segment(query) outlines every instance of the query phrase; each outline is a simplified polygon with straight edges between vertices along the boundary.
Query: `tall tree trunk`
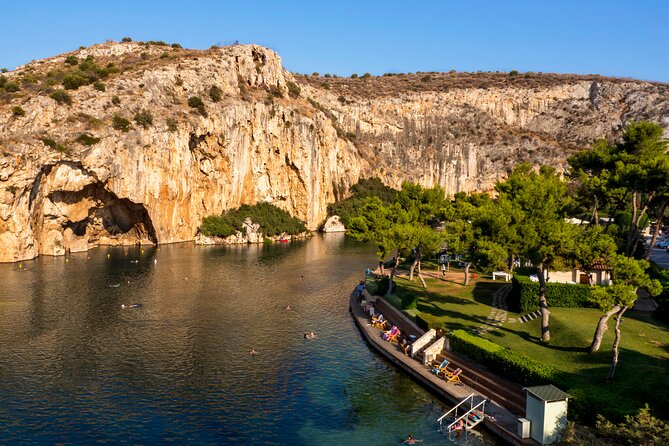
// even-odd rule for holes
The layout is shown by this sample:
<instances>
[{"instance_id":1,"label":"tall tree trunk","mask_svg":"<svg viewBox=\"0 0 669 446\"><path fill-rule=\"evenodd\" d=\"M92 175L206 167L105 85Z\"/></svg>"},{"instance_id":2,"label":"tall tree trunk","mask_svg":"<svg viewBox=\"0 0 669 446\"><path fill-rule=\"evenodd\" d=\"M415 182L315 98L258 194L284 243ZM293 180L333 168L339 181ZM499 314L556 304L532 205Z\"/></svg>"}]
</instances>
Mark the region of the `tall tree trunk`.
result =
<instances>
[{"instance_id":1,"label":"tall tree trunk","mask_svg":"<svg viewBox=\"0 0 669 446\"><path fill-rule=\"evenodd\" d=\"M612 309L608 311L603 315L601 316L594 334L592 343L591 344L589 352L593 353L599 350L604 335L608 328L608 325L607 325L609 318L620 310L620 305L615 305Z\"/></svg>"},{"instance_id":2,"label":"tall tree trunk","mask_svg":"<svg viewBox=\"0 0 669 446\"><path fill-rule=\"evenodd\" d=\"M400 261L400 249L397 250L397 254L395 257L395 261L392 268L389 281L389 285L387 295L391 294L394 288L394 277Z\"/></svg>"},{"instance_id":3,"label":"tall tree trunk","mask_svg":"<svg viewBox=\"0 0 669 446\"><path fill-rule=\"evenodd\" d=\"M465 262L464 275L465 276L464 280L464 284L466 287L469 283L469 271L472 264L472 262L468 262Z\"/></svg>"},{"instance_id":4,"label":"tall tree trunk","mask_svg":"<svg viewBox=\"0 0 669 446\"><path fill-rule=\"evenodd\" d=\"M510 259L509 269L511 273L513 273L515 261L515 255L513 254L511 254Z\"/></svg>"},{"instance_id":5,"label":"tall tree trunk","mask_svg":"<svg viewBox=\"0 0 669 446\"><path fill-rule=\"evenodd\" d=\"M379 266L381 277L385 276L384 275L384 262L382 258L380 261L379 259Z\"/></svg>"},{"instance_id":6,"label":"tall tree trunk","mask_svg":"<svg viewBox=\"0 0 669 446\"><path fill-rule=\"evenodd\" d=\"M615 337L613 345L613 352L612 361L609 370L608 374L607 379L613 379L615 372L619 359L619 353L618 349L620 341L621 335L620 329L619 327L622 320L622 316L629 307L623 306L620 310L616 316L615 333Z\"/></svg>"},{"instance_id":7,"label":"tall tree trunk","mask_svg":"<svg viewBox=\"0 0 669 446\"><path fill-rule=\"evenodd\" d=\"M421 270L421 261L419 258L417 266L417 275L421 282L424 288L426 289L428 288L426 283L422 275Z\"/></svg>"},{"instance_id":8,"label":"tall tree trunk","mask_svg":"<svg viewBox=\"0 0 669 446\"><path fill-rule=\"evenodd\" d=\"M543 262L536 267L540 288L540 296L539 294L541 317L542 318L541 325L541 337L543 342L549 342L550 338L549 321L550 313L548 309L548 304L546 294L546 289L545 268Z\"/></svg>"},{"instance_id":9,"label":"tall tree trunk","mask_svg":"<svg viewBox=\"0 0 669 446\"><path fill-rule=\"evenodd\" d=\"M644 260L650 260L651 254L656 242L657 237L662 224L663 219L668 203L669 205L669 200L664 200L660 208L652 237L648 248L644 256Z\"/></svg>"},{"instance_id":10,"label":"tall tree trunk","mask_svg":"<svg viewBox=\"0 0 669 446\"><path fill-rule=\"evenodd\" d=\"M416 257L413 262L410 268L409 279L409 281L413 281L414 270L415 270L417 265L419 264L419 260L418 257Z\"/></svg>"},{"instance_id":11,"label":"tall tree trunk","mask_svg":"<svg viewBox=\"0 0 669 446\"><path fill-rule=\"evenodd\" d=\"M595 197L595 201L592 218L591 219L591 225L598 226L599 226L598 206L598 199L599 198Z\"/></svg>"}]
</instances>

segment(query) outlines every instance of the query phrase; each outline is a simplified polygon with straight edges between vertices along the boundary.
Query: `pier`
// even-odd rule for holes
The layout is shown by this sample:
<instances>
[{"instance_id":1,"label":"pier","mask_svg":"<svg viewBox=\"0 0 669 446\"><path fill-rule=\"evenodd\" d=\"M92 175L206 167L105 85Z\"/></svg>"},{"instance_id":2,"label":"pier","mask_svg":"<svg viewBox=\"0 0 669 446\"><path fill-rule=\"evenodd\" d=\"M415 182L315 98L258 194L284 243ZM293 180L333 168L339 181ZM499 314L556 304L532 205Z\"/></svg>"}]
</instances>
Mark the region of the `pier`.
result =
<instances>
[{"instance_id":1,"label":"pier","mask_svg":"<svg viewBox=\"0 0 669 446\"><path fill-rule=\"evenodd\" d=\"M364 338L370 346L390 362L408 374L440 398L448 401L456 406L469 397L476 406L485 400L485 417L481 424L490 432L499 438L514 445L533 446L540 444L532 439L521 439L516 433L518 418L524 416L525 400L521 386L497 376L483 369L478 365L445 350L440 351L437 357L448 359L450 368L461 368L461 384L448 383L430 371L432 367L420 361L423 357L422 353L417 353L413 358L402 351L397 344L385 341L382 336L385 331L371 326L370 319L359 303L355 289L350 296L350 309L355 322ZM376 309L405 335L413 335L417 339L424 335L424 331L400 311L379 297L373 297L365 289L364 297L368 302L372 301ZM440 339L435 342L445 342Z\"/></svg>"}]
</instances>

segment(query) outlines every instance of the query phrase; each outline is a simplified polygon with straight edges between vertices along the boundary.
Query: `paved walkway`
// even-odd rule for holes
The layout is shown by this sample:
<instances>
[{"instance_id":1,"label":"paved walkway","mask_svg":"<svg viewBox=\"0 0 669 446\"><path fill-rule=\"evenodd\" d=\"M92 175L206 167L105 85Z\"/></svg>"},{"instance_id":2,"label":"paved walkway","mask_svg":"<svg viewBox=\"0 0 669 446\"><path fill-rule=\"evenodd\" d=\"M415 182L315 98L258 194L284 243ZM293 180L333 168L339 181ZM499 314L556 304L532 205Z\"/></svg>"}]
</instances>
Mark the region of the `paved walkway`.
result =
<instances>
[{"instance_id":1,"label":"paved walkway","mask_svg":"<svg viewBox=\"0 0 669 446\"><path fill-rule=\"evenodd\" d=\"M484 334L499 328L503 323L507 321L508 313L507 298L511 290L512 286L511 284L507 284L496 290L494 294L493 293L492 307L490 314L483 325L478 330L478 334Z\"/></svg>"}]
</instances>

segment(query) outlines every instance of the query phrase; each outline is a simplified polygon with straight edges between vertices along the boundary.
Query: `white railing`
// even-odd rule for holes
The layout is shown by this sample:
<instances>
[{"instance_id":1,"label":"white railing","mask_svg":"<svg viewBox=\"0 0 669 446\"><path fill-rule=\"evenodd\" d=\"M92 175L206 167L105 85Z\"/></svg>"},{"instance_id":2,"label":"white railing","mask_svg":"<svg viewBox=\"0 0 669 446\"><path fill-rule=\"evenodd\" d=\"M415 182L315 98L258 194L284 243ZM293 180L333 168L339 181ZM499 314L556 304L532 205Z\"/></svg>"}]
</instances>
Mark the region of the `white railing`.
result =
<instances>
[{"instance_id":1,"label":"white railing","mask_svg":"<svg viewBox=\"0 0 669 446\"><path fill-rule=\"evenodd\" d=\"M452 417L453 419L446 428L446 432L450 434L452 431L456 430L456 426L463 429L471 429L485 419L485 405L486 401L485 399L474 405L474 393L472 393L438 419L439 427L440 432L444 432L443 424L445 419L449 419ZM478 419L470 423L468 418L471 413L475 413L478 412ZM464 413L458 417L458 409L469 401L469 408L464 407Z\"/></svg>"}]
</instances>

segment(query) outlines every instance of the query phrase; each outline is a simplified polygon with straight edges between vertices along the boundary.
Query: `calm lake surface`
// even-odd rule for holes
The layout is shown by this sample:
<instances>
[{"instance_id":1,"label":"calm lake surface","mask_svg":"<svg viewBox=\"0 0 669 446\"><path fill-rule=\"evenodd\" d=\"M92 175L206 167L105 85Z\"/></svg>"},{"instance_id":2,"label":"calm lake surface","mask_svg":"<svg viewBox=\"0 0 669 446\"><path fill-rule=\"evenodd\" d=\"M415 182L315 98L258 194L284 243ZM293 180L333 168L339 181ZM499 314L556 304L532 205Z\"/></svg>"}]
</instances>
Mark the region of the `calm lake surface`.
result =
<instances>
[{"instance_id":1,"label":"calm lake surface","mask_svg":"<svg viewBox=\"0 0 669 446\"><path fill-rule=\"evenodd\" d=\"M146 248L104 248L63 257L43 257L21 264L0 264L0 443L5 444L150 444L398 445L410 432L425 444L454 444L436 431L436 420L448 407L374 353L362 339L348 312L348 296L366 267L375 265L374 249L340 235L328 235L286 244L234 247L205 247L183 244ZM313 340L304 340L303 333L313 330L319 335ZM122 310L121 304L141 303L142 307ZM459 444L481 444L481 440L471 437Z\"/></svg>"}]
</instances>

